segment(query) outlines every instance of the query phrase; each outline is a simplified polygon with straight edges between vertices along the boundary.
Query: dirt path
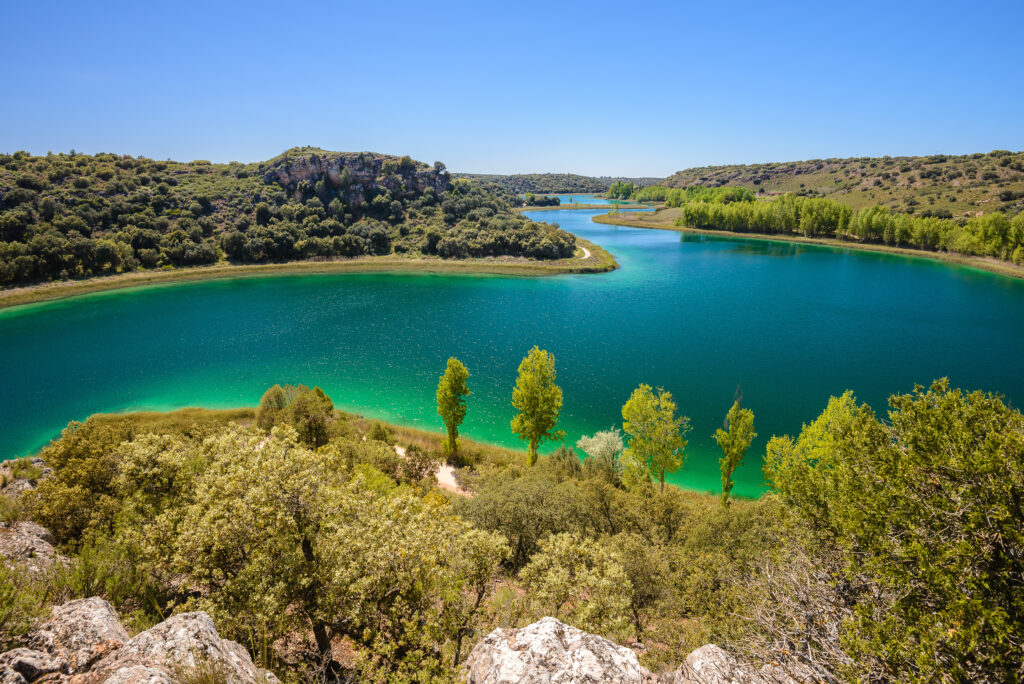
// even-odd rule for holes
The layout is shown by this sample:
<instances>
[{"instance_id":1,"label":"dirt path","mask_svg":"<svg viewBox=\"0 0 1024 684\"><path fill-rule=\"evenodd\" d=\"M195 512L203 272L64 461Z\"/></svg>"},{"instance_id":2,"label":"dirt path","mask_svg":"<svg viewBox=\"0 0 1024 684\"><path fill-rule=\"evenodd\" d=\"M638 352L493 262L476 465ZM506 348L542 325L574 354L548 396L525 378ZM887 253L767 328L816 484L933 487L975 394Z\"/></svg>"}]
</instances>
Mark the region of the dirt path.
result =
<instances>
[{"instance_id":1,"label":"dirt path","mask_svg":"<svg viewBox=\"0 0 1024 684\"><path fill-rule=\"evenodd\" d=\"M580 245L580 247L582 250L584 254L583 255L583 259L589 259L591 256L591 252L587 248Z\"/></svg>"},{"instance_id":2,"label":"dirt path","mask_svg":"<svg viewBox=\"0 0 1024 684\"><path fill-rule=\"evenodd\" d=\"M458 484L455 475L455 471L454 466L441 462L435 472L439 488L443 489L462 496L471 497L472 493L462 489ZM395 451L399 456L404 458L406 455L406 448L395 444Z\"/></svg>"}]
</instances>

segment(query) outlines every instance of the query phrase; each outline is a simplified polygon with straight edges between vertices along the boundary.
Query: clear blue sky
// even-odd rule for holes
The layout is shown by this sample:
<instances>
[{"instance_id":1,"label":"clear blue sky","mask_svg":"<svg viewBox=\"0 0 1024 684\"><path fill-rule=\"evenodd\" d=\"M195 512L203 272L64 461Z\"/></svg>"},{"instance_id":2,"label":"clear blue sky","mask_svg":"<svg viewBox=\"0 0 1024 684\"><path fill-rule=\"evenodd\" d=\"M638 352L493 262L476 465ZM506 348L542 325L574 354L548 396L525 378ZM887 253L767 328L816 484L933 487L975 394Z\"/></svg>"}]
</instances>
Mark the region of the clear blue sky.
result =
<instances>
[{"instance_id":1,"label":"clear blue sky","mask_svg":"<svg viewBox=\"0 0 1024 684\"><path fill-rule=\"evenodd\" d=\"M1024 149L1024 1L811 3L567 2L215 2L100 2L6 2L0 56L5 69L0 90L0 150L114 152L159 158L258 161L297 145L406 154L427 162L444 161L451 170L479 172L571 171L599 175L664 175L689 166L831 157L947 153Z\"/></svg>"}]
</instances>

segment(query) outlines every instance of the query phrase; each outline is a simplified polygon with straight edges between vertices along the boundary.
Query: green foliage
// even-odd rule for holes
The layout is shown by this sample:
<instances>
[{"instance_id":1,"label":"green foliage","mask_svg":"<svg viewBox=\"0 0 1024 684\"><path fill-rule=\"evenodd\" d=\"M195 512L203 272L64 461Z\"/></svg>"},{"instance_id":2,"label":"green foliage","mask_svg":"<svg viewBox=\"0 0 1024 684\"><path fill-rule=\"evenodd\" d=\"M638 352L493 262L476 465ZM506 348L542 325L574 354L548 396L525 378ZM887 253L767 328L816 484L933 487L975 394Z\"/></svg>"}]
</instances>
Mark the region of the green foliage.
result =
<instances>
[{"instance_id":1,"label":"green foliage","mask_svg":"<svg viewBox=\"0 0 1024 684\"><path fill-rule=\"evenodd\" d=\"M36 489L28 493L27 500L32 517L48 529L59 543L76 543L88 530L104 534L111 532L120 504L114 484L117 473L117 446L133 437L133 429L129 420L119 422L103 423L97 421L73 422L62 432L61 438L44 449L41 456L54 471L52 476L41 481Z\"/></svg>"},{"instance_id":2,"label":"green foliage","mask_svg":"<svg viewBox=\"0 0 1024 684\"><path fill-rule=\"evenodd\" d=\"M509 565L511 569L520 569L537 550L540 542L548 534L564 532L580 532L589 526L584 511L583 494L574 481L559 482L537 468L518 478L514 472L502 472L476 491L473 498L457 501L458 512L481 528L500 533L510 545Z\"/></svg>"},{"instance_id":3,"label":"green foliage","mask_svg":"<svg viewBox=\"0 0 1024 684\"><path fill-rule=\"evenodd\" d=\"M111 539L103 539L84 543L67 566L55 565L48 579L48 590L58 603L97 596L106 599L122 613L130 613L135 610L144 611L152 608L158 591L152 584L150 576L131 553Z\"/></svg>"},{"instance_id":4,"label":"green foliage","mask_svg":"<svg viewBox=\"0 0 1024 684\"><path fill-rule=\"evenodd\" d=\"M980 154L956 156L819 159L805 161L693 168L678 172L661 184L670 188L685 188L697 185L714 187L727 185L740 186L768 195L792 193L805 197L821 197L839 202L853 210L880 204L891 210L926 215L964 218L977 213L1000 211L1008 215L1018 214L1024 205L1024 152L1004 154Z\"/></svg>"},{"instance_id":5,"label":"green foliage","mask_svg":"<svg viewBox=\"0 0 1024 684\"><path fill-rule=\"evenodd\" d=\"M564 432L555 429L562 404L562 390L556 383L555 357L547 351L534 346L519 365L516 384L513 390L512 405L518 412L511 422L511 429L523 440L529 442L528 465L533 465L537 458L537 445L543 440L561 440L564 436Z\"/></svg>"},{"instance_id":6,"label":"green foliage","mask_svg":"<svg viewBox=\"0 0 1024 684\"><path fill-rule=\"evenodd\" d=\"M445 458L453 461L458 459L458 428L466 416L466 406L464 397L469 395L470 391L465 383L470 374L465 366L455 357L450 357L447 362L446 370L440 378L436 394L437 406L437 412L442 418L445 424L447 435L442 447L442 454Z\"/></svg>"},{"instance_id":7,"label":"green foliage","mask_svg":"<svg viewBox=\"0 0 1024 684\"><path fill-rule=\"evenodd\" d=\"M283 387L275 384L265 392L256 411L256 424L265 430L269 430L276 425L286 424L294 427L306 444L314 448L322 446L328 442L328 428L334 413L333 404L328 396L318 387L311 389L302 385L296 386L287 385Z\"/></svg>"},{"instance_id":8,"label":"green foliage","mask_svg":"<svg viewBox=\"0 0 1024 684\"><path fill-rule=\"evenodd\" d=\"M641 384L631 395L622 409L623 428L630 438L625 454L625 480L634 486L652 477L658 481L663 493L665 474L678 471L685 462L685 447L688 441L682 436L690 430L688 416L675 417L677 406L670 393L660 388L656 395L649 385Z\"/></svg>"},{"instance_id":9,"label":"green foliage","mask_svg":"<svg viewBox=\"0 0 1024 684\"><path fill-rule=\"evenodd\" d=\"M560 206L561 202L560 198L556 196L535 195L534 193L526 193L523 199L523 205L529 207L537 207Z\"/></svg>"},{"instance_id":10,"label":"green foliage","mask_svg":"<svg viewBox=\"0 0 1024 684\"><path fill-rule=\"evenodd\" d=\"M223 262L259 263L402 253L437 254L444 257L516 256L540 259L570 258L575 250L573 237L554 226L532 222L510 210L519 200L494 188L452 186L443 165L434 169L413 161L368 154L334 153L309 148L292 150L268 162L253 165L164 162L118 155L0 155L0 286L41 281L85 278L145 269L188 267ZM308 178L311 167L331 169Z\"/></svg>"},{"instance_id":11,"label":"green foliage","mask_svg":"<svg viewBox=\"0 0 1024 684\"><path fill-rule=\"evenodd\" d=\"M520 573L519 577L527 591L527 599L535 616L551 615L584 630L598 633L615 634L624 631L629 619L629 601L627 597L632 590L632 586L616 555L600 543L577 535L563 533L552 535L542 542L538 551Z\"/></svg>"},{"instance_id":12,"label":"green foliage","mask_svg":"<svg viewBox=\"0 0 1024 684\"><path fill-rule=\"evenodd\" d=\"M546 194L605 193L613 182L622 181L643 185L649 185L660 180L655 178L628 178L590 177L565 173L546 173L501 175L456 173L455 178L466 179L483 186L493 186L513 195L522 195L527 193Z\"/></svg>"},{"instance_id":13,"label":"green foliage","mask_svg":"<svg viewBox=\"0 0 1024 684\"><path fill-rule=\"evenodd\" d=\"M684 205L677 225L720 230L774 234L800 234L810 237L823 237L893 245L1013 261L1018 250L1024 243L1024 213L1010 219L999 212L957 220L894 214L887 208L875 206L852 213L847 207L831 200L802 198L791 195L785 195L771 201L728 205L699 202Z\"/></svg>"},{"instance_id":14,"label":"green foliage","mask_svg":"<svg viewBox=\"0 0 1024 684\"><path fill-rule=\"evenodd\" d=\"M394 445L395 441L393 434L387 425L380 421L374 421L369 432L367 434L367 439L377 441L392 446Z\"/></svg>"},{"instance_id":15,"label":"green foliage","mask_svg":"<svg viewBox=\"0 0 1024 684\"><path fill-rule=\"evenodd\" d=\"M278 422L281 413L286 407L288 403L284 389L278 383L266 390L261 399L255 415L256 424L261 428L268 431Z\"/></svg>"},{"instance_id":16,"label":"green foliage","mask_svg":"<svg viewBox=\"0 0 1024 684\"><path fill-rule=\"evenodd\" d=\"M619 182L612 183L607 192L608 197L616 199L630 199L634 192L635 186L630 182L617 181Z\"/></svg>"},{"instance_id":17,"label":"green foliage","mask_svg":"<svg viewBox=\"0 0 1024 684\"><path fill-rule=\"evenodd\" d=\"M927 389L917 386L912 394L890 396L889 422L880 422L868 406L857 404L851 392L830 401L824 413L804 428L797 439L775 438L769 445L765 476L809 529L811 555L825 569L834 553L835 582L845 582L847 604L854 608L842 625L842 646L861 673L870 666L899 680L930 681L948 677L957 680L1011 681L1018 675L1020 660L1018 636L1024 629L1024 544L1019 493L1024 485L1024 417L994 396L978 392L964 394L941 379Z\"/></svg>"},{"instance_id":18,"label":"green foliage","mask_svg":"<svg viewBox=\"0 0 1024 684\"><path fill-rule=\"evenodd\" d=\"M726 186L709 188L701 185L693 185L682 188L670 188L660 185L654 185L635 189L629 198L638 201L657 201L664 202L667 207L678 207L684 204L695 201L725 203L754 201L755 197L752 191L744 187Z\"/></svg>"},{"instance_id":19,"label":"green foliage","mask_svg":"<svg viewBox=\"0 0 1024 684\"><path fill-rule=\"evenodd\" d=\"M472 593L484 591L507 550L500 537L472 529L467 523L400 491L384 497L365 487L359 477L348 482L338 474L344 471L329 452L314 453L300 446L294 432L276 427L269 442L257 435L229 432L210 444L212 464L197 484L195 502L187 508L176 542L173 564L204 592L195 605L208 609L231 634L242 635L254 621L278 634L303 623L312 630L321 653L329 655L331 635L344 634L366 646L372 656L365 666L395 672L442 672L445 668L436 651L437 645L456 641L479 606Z\"/></svg>"},{"instance_id":20,"label":"green foliage","mask_svg":"<svg viewBox=\"0 0 1024 684\"><path fill-rule=\"evenodd\" d=\"M753 439L757 436L753 429L754 414L751 410L741 408L739 400L736 400L727 415L725 423L727 429L718 429L713 436L724 454L720 459L720 467L722 478L722 504L728 507L730 494L734 484L731 476L742 462L743 458Z\"/></svg>"},{"instance_id":21,"label":"green foliage","mask_svg":"<svg viewBox=\"0 0 1024 684\"><path fill-rule=\"evenodd\" d=\"M18 645L18 638L27 633L34 622L44 614L44 588L33 579L29 572L19 567L10 565L6 562L0 562L0 650L5 651Z\"/></svg>"}]
</instances>

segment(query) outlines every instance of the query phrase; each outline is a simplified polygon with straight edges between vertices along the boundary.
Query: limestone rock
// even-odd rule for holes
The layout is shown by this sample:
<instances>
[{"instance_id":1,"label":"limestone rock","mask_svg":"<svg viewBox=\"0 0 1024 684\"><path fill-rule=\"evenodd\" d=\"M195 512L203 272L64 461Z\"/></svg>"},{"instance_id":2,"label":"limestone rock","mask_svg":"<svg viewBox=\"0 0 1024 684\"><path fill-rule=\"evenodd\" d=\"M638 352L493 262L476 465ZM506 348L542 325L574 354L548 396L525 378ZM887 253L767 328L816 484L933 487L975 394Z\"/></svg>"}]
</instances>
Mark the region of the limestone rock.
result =
<instances>
[{"instance_id":1,"label":"limestone rock","mask_svg":"<svg viewBox=\"0 0 1024 684\"><path fill-rule=\"evenodd\" d=\"M32 647L63 659L67 662L69 671L73 673L87 670L97 661L106 657L129 640L129 636L121 624L116 612L108 602L98 597L70 601L52 609L49 621L39 627L30 635L29 642Z\"/></svg>"},{"instance_id":2,"label":"limestone rock","mask_svg":"<svg viewBox=\"0 0 1024 684\"><path fill-rule=\"evenodd\" d=\"M664 684L795 684L794 680L789 677L779 668L767 666L758 671L741 664L732 656L716 645L708 644L695 650L688 655L684 664L675 671L662 677Z\"/></svg>"},{"instance_id":3,"label":"limestone rock","mask_svg":"<svg viewBox=\"0 0 1024 684\"><path fill-rule=\"evenodd\" d=\"M142 665L136 665L119 669L111 676L103 680L103 684L173 684L173 681L166 672Z\"/></svg>"},{"instance_id":4,"label":"limestone rock","mask_svg":"<svg viewBox=\"0 0 1024 684\"><path fill-rule=\"evenodd\" d=\"M468 683L473 684L509 684L521 682L541 682L555 684L580 684L621 683L652 684L657 681L652 674L640 665L635 653L608 640L564 624L554 618L546 617L537 622L520 629L497 629L476 644L466 662Z\"/></svg>"},{"instance_id":5,"label":"limestone rock","mask_svg":"<svg viewBox=\"0 0 1024 684\"><path fill-rule=\"evenodd\" d=\"M39 473L38 477L29 478L16 476L10 462L0 462L0 494L11 498L15 498L26 492L35 488L40 480L52 474L52 469L46 467L42 458L35 457L30 460L31 465L35 467Z\"/></svg>"},{"instance_id":6,"label":"limestone rock","mask_svg":"<svg viewBox=\"0 0 1024 684\"><path fill-rule=\"evenodd\" d=\"M32 682L44 676L66 671L67 663L64 659L41 652L25 648L18 648L0 655L0 682L17 681L20 676L22 681Z\"/></svg>"},{"instance_id":7,"label":"limestone rock","mask_svg":"<svg viewBox=\"0 0 1024 684\"><path fill-rule=\"evenodd\" d=\"M177 667L207 667L215 669L226 676L229 682L243 684L262 682L279 682L275 676L257 668L244 648L237 643L220 638L210 617L201 611L176 615L127 641L120 649L94 666L93 672L108 676L119 682L164 682L154 672L170 673Z\"/></svg>"},{"instance_id":8,"label":"limestone rock","mask_svg":"<svg viewBox=\"0 0 1024 684\"><path fill-rule=\"evenodd\" d=\"M28 568L31 572L40 573L46 570L56 562L67 563L67 559L57 553L53 546L53 539L48 530L33 522L22 521L11 523L0 522L0 559L7 559Z\"/></svg>"}]
</instances>

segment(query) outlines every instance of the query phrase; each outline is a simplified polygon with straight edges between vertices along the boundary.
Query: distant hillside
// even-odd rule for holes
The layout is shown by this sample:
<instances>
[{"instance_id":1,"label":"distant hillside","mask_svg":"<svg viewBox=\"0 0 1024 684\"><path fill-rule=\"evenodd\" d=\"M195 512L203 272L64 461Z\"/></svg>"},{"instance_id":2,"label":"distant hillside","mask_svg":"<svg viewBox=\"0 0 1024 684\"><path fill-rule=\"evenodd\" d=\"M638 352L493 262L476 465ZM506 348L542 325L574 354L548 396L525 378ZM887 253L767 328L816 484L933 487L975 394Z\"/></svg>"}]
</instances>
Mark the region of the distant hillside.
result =
<instances>
[{"instance_id":1,"label":"distant hillside","mask_svg":"<svg viewBox=\"0 0 1024 684\"><path fill-rule=\"evenodd\" d=\"M985 154L950 156L819 159L809 161L702 167L683 170L664 180L663 185L677 188L699 185L714 187L727 185L747 187L764 194L792 193L810 197L827 197L854 208L882 205L897 211L915 214L951 217L1001 211L1014 215L1024 208L1024 152L996 151Z\"/></svg>"},{"instance_id":2,"label":"distant hillside","mask_svg":"<svg viewBox=\"0 0 1024 684\"><path fill-rule=\"evenodd\" d=\"M625 181L643 186L662 182L659 178L592 177L566 173L513 174L509 175L453 173L454 178L465 178L478 183L486 184L493 183L507 191L518 195L527 193L556 194L583 193L605 193L614 182Z\"/></svg>"},{"instance_id":3,"label":"distant hillside","mask_svg":"<svg viewBox=\"0 0 1024 684\"><path fill-rule=\"evenodd\" d=\"M253 263L395 254L432 255L448 258L515 256L556 260L574 255L575 237L550 225L531 222L509 209L519 199L499 189L451 179L443 164L428 165L408 158L369 153L330 152L309 147L292 149L266 162L253 164L163 161L113 154L0 155L0 286L224 262Z\"/></svg>"}]
</instances>

